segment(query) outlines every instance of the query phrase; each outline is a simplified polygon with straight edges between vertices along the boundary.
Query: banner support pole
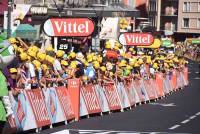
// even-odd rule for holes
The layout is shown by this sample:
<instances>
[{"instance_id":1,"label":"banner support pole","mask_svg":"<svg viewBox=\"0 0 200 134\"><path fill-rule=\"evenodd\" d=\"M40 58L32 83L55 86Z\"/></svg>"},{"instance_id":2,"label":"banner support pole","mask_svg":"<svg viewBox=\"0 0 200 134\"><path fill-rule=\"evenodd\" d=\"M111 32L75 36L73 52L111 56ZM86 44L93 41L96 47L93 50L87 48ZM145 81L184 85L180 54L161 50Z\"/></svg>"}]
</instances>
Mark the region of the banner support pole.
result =
<instances>
[{"instance_id":1,"label":"banner support pole","mask_svg":"<svg viewBox=\"0 0 200 134\"><path fill-rule=\"evenodd\" d=\"M13 0L8 0L8 11L7 18L8 16L7 23L7 38L10 38L11 36L11 16L12 10Z\"/></svg>"}]
</instances>

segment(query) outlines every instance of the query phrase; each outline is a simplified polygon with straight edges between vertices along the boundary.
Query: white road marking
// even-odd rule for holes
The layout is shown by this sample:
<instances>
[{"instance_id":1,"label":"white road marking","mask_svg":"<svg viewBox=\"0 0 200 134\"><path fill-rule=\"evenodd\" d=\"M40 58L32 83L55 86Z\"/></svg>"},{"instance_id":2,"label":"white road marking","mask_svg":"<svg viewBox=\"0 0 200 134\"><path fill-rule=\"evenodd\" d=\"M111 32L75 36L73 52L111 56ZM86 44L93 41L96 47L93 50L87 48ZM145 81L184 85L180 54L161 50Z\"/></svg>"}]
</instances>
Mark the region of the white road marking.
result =
<instances>
[{"instance_id":1,"label":"white road marking","mask_svg":"<svg viewBox=\"0 0 200 134\"><path fill-rule=\"evenodd\" d=\"M150 105L159 105L165 107L172 107L177 106L173 103L167 103L169 104L165 103L150 103Z\"/></svg>"},{"instance_id":2,"label":"white road marking","mask_svg":"<svg viewBox=\"0 0 200 134\"><path fill-rule=\"evenodd\" d=\"M64 130L60 131L53 133L51 134L70 134L69 130Z\"/></svg>"},{"instance_id":3,"label":"white road marking","mask_svg":"<svg viewBox=\"0 0 200 134\"><path fill-rule=\"evenodd\" d=\"M195 114L194 116L191 116L190 119L192 119L196 118Z\"/></svg>"},{"instance_id":4,"label":"white road marking","mask_svg":"<svg viewBox=\"0 0 200 134\"><path fill-rule=\"evenodd\" d=\"M200 112L199 112L195 114L198 115L196 116L200 115Z\"/></svg>"},{"instance_id":5,"label":"white road marking","mask_svg":"<svg viewBox=\"0 0 200 134\"><path fill-rule=\"evenodd\" d=\"M184 124L189 122L191 120L187 119L183 121L180 123Z\"/></svg>"},{"instance_id":6,"label":"white road marking","mask_svg":"<svg viewBox=\"0 0 200 134\"><path fill-rule=\"evenodd\" d=\"M172 130L177 128L181 126L182 125L175 125L170 128L168 129Z\"/></svg>"},{"instance_id":7,"label":"white road marking","mask_svg":"<svg viewBox=\"0 0 200 134\"><path fill-rule=\"evenodd\" d=\"M150 132L146 131L148 132L132 131L123 131L107 130L87 130L71 129L65 129L67 130L63 130L56 132L50 133L53 134L70 134L74 132L81 134L94 134L92 133L99 134L110 134L114 133L123 134L136 134L147 133L151 134L166 133L170 133L168 132ZM182 132L181 134L183 134Z\"/></svg>"},{"instance_id":8,"label":"white road marking","mask_svg":"<svg viewBox=\"0 0 200 134\"><path fill-rule=\"evenodd\" d=\"M200 79L200 77L196 77L193 79L197 79L195 80Z\"/></svg>"},{"instance_id":9,"label":"white road marking","mask_svg":"<svg viewBox=\"0 0 200 134\"><path fill-rule=\"evenodd\" d=\"M196 113L195 115L191 116L187 119L181 122L183 124L190 122L190 121L200 115L200 112ZM170 130L175 129L181 126L182 125L177 125L179 124L175 125L168 129L172 129Z\"/></svg>"}]
</instances>

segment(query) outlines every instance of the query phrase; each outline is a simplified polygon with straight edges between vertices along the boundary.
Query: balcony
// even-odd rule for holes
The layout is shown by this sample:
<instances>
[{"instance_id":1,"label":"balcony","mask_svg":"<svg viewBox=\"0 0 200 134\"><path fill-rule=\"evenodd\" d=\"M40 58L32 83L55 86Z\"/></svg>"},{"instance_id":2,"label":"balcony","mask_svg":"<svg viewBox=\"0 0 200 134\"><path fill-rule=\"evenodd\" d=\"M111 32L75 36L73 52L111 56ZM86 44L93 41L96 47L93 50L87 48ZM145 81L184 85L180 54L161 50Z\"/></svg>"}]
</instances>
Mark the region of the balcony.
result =
<instances>
[{"instance_id":1,"label":"balcony","mask_svg":"<svg viewBox=\"0 0 200 134\"><path fill-rule=\"evenodd\" d=\"M161 16L173 17L177 17L178 16L178 12L177 8L171 7L167 7L161 12Z\"/></svg>"},{"instance_id":2,"label":"balcony","mask_svg":"<svg viewBox=\"0 0 200 134\"><path fill-rule=\"evenodd\" d=\"M165 22L167 23L163 23L165 24L161 26L161 30L166 31L170 31L174 32L177 31L177 25L171 22Z\"/></svg>"}]
</instances>

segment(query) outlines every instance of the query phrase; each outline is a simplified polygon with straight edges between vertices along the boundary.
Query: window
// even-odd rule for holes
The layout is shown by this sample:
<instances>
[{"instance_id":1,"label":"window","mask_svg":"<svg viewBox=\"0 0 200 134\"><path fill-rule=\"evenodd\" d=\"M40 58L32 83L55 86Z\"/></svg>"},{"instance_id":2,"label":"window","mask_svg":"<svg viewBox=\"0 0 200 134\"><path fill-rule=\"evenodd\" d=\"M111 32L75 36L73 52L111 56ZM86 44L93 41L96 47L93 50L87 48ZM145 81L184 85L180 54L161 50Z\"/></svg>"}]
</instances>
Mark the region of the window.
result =
<instances>
[{"instance_id":1,"label":"window","mask_svg":"<svg viewBox=\"0 0 200 134\"><path fill-rule=\"evenodd\" d=\"M185 28L189 28L189 18L185 18L183 19L183 23L182 27Z\"/></svg>"},{"instance_id":2,"label":"window","mask_svg":"<svg viewBox=\"0 0 200 134\"><path fill-rule=\"evenodd\" d=\"M120 3L120 0L111 0L111 3ZM101 0L101 1L102 1L103 0Z\"/></svg>"},{"instance_id":3,"label":"window","mask_svg":"<svg viewBox=\"0 0 200 134\"><path fill-rule=\"evenodd\" d=\"M197 28L200 28L200 18L198 18L197 21Z\"/></svg>"},{"instance_id":4,"label":"window","mask_svg":"<svg viewBox=\"0 0 200 134\"><path fill-rule=\"evenodd\" d=\"M156 2L155 1L151 1L149 6L149 10L152 11L156 11Z\"/></svg>"},{"instance_id":5,"label":"window","mask_svg":"<svg viewBox=\"0 0 200 134\"><path fill-rule=\"evenodd\" d=\"M183 12L190 12L190 2L184 2L183 5Z\"/></svg>"},{"instance_id":6,"label":"window","mask_svg":"<svg viewBox=\"0 0 200 134\"><path fill-rule=\"evenodd\" d=\"M198 4L198 12L200 12L200 1Z\"/></svg>"}]
</instances>

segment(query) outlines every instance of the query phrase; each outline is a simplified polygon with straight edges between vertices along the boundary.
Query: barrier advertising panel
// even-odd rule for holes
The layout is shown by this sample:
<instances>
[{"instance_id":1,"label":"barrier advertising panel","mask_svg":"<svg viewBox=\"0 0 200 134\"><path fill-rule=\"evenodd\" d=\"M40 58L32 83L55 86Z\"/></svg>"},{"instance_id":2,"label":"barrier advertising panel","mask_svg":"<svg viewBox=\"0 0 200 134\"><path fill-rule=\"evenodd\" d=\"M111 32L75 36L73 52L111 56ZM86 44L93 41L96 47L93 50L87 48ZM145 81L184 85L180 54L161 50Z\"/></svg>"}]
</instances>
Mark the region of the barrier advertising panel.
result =
<instances>
[{"instance_id":1,"label":"barrier advertising panel","mask_svg":"<svg viewBox=\"0 0 200 134\"><path fill-rule=\"evenodd\" d=\"M81 93L80 95L80 115L81 117L84 116L88 115L90 113L88 113L86 105L83 97Z\"/></svg>"},{"instance_id":2,"label":"barrier advertising panel","mask_svg":"<svg viewBox=\"0 0 200 134\"><path fill-rule=\"evenodd\" d=\"M45 102L44 95L42 91L43 90L38 89L35 89L31 90L26 90L24 91L30 103L30 105L33 111L35 118L35 120L38 128L39 127L46 126L51 124L50 118L49 117L47 108Z\"/></svg>"},{"instance_id":3,"label":"barrier advertising panel","mask_svg":"<svg viewBox=\"0 0 200 134\"><path fill-rule=\"evenodd\" d=\"M126 108L131 106L129 101L128 98L127 94L125 90L125 88L122 82L118 82L117 84L117 88L121 102L121 104L123 108Z\"/></svg>"},{"instance_id":4,"label":"barrier advertising panel","mask_svg":"<svg viewBox=\"0 0 200 134\"><path fill-rule=\"evenodd\" d=\"M172 73L172 78L171 79L173 87L173 90L176 90L177 84L177 75L175 70L173 70Z\"/></svg>"},{"instance_id":5,"label":"barrier advertising panel","mask_svg":"<svg viewBox=\"0 0 200 134\"><path fill-rule=\"evenodd\" d=\"M152 100L156 98L155 91L155 90L152 86L150 80L144 80L144 85L150 100Z\"/></svg>"},{"instance_id":6,"label":"barrier advertising panel","mask_svg":"<svg viewBox=\"0 0 200 134\"><path fill-rule=\"evenodd\" d=\"M167 81L168 79L169 89L171 91L173 91L173 87L172 78L172 72L170 72L170 73L166 75Z\"/></svg>"},{"instance_id":7,"label":"barrier advertising panel","mask_svg":"<svg viewBox=\"0 0 200 134\"><path fill-rule=\"evenodd\" d=\"M79 120L80 112L80 79L69 79L68 82L68 92L71 100L73 111L74 109L74 112L76 120Z\"/></svg>"},{"instance_id":8,"label":"barrier advertising panel","mask_svg":"<svg viewBox=\"0 0 200 134\"><path fill-rule=\"evenodd\" d=\"M155 79L149 79L151 86L152 89L154 90L156 98L163 96L162 95L162 93L160 93L159 89L155 81Z\"/></svg>"},{"instance_id":9,"label":"barrier advertising panel","mask_svg":"<svg viewBox=\"0 0 200 134\"><path fill-rule=\"evenodd\" d=\"M12 92L10 92L9 95L11 101L13 112L14 112L15 124L18 130L22 130L24 131L32 129L37 128L37 124L36 124L34 115L31 107L29 103L29 101L27 101L27 98L24 93L21 93L16 96L14 96L13 97Z\"/></svg>"},{"instance_id":10,"label":"barrier advertising panel","mask_svg":"<svg viewBox=\"0 0 200 134\"><path fill-rule=\"evenodd\" d=\"M101 109L99 102L99 100L96 94L95 90L95 86L93 84L89 84L89 85L84 86L81 88L81 92L85 102L87 109L89 114L98 113L102 112Z\"/></svg>"},{"instance_id":11,"label":"barrier advertising panel","mask_svg":"<svg viewBox=\"0 0 200 134\"><path fill-rule=\"evenodd\" d=\"M185 86L189 84L188 75L188 68L186 66L183 71L185 82Z\"/></svg>"},{"instance_id":12,"label":"barrier advertising panel","mask_svg":"<svg viewBox=\"0 0 200 134\"><path fill-rule=\"evenodd\" d=\"M181 77L181 72L177 70L176 72L177 76L177 88L176 86L177 90L179 88L183 88L184 86L184 82Z\"/></svg>"},{"instance_id":13,"label":"barrier advertising panel","mask_svg":"<svg viewBox=\"0 0 200 134\"><path fill-rule=\"evenodd\" d=\"M102 112L106 112L110 111L109 108L109 106L104 92L105 92L103 87L99 85L95 85L96 92L97 96L98 97Z\"/></svg>"},{"instance_id":14,"label":"barrier advertising panel","mask_svg":"<svg viewBox=\"0 0 200 134\"><path fill-rule=\"evenodd\" d=\"M43 89L43 92L45 96L45 100L47 107L47 111L48 109L49 116L51 120L51 124L57 123L60 122L65 121L65 117L61 108L60 102L57 95L55 88L52 87L52 88Z\"/></svg>"},{"instance_id":15,"label":"barrier advertising panel","mask_svg":"<svg viewBox=\"0 0 200 134\"><path fill-rule=\"evenodd\" d=\"M159 94L162 94L162 97L164 95L163 82L163 74L161 73L156 73L156 77L155 81L157 85L159 90Z\"/></svg>"},{"instance_id":16,"label":"barrier advertising panel","mask_svg":"<svg viewBox=\"0 0 200 134\"><path fill-rule=\"evenodd\" d=\"M168 86L170 86L167 78L166 75L165 75L163 79L163 89L165 94L168 94L170 91L170 87Z\"/></svg>"},{"instance_id":17,"label":"barrier advertising panel","mask_svg":"<svg viewBox=\"0 0 200 134\"><path fill-rule=\"evenodd\" d=\"M111 83L104 85L105 94L109 105L109 109L112 110L118 110L122 108L119 96L116 88L114 84L115 83Z\"/></svg>"},{"instance_id":18,"label":"barrier advertising panel","mask_svg":"<svg viewBox=\"0 0 200 134\"><path fill-rule=\"evenodd\" d=\"M135 88L140 100L140 102L144 102L145 100L145 93L142 89L141 87L141 83L140 80L134 80L133 83L133 85Z\"/></svg>"},{"instance_id":19,"label":"barrier advertising panel","mask_svg":"<svg viewBox=\"0 0 200 134\"><path fill-rule=\"evenodd\" d=\"M66 119L69 120L75 118L75 115L72 105L69 94L66 87L62 86L64 87L57 87L56 90L58 97L58 98L60 102L61 107Z\"/></svg>"},{"instance_id":20,"label":"barrier advertising panel","mask_svg":"<svg viewBox=\"0 0 200 134\"><path fill-rule=\"evenodd\" d=\"M134 90L135 90L133 86L133 85L132 81L130 81L125 83L124 84L125 90L127 94L131 107L132 106L136 104L136 95Z\"/></svg>"}]
</instances>

